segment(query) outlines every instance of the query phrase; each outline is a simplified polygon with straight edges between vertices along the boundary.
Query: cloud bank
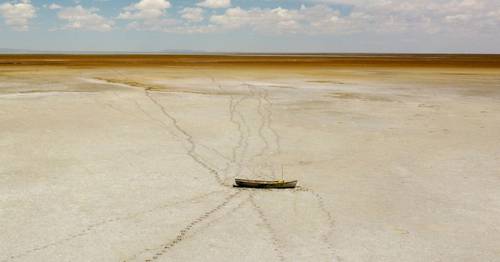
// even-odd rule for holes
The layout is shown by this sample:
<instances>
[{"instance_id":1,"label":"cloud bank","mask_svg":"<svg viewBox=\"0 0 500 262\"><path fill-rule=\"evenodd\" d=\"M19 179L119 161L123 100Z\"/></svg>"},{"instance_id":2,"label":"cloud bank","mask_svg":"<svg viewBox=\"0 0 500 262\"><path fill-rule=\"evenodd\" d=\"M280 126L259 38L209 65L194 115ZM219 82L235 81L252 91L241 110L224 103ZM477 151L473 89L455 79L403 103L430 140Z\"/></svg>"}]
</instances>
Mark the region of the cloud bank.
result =
<instances>
[{"instance_id":1,"label":"cloud bank","mask_svg":"<svg viewBox=\"0 0 500 262\"><path fill-rule=\"evenodd\" d=\"M120 8L118 14L105 16L98 14L98 8L80 6L64 7L56 3L46 4L46 8L57 12L58 19L65 22L64 29L106 31L120 29L184 33L206 33L236 30L247 30L264 34L288 34L325 35L367 33L381 33L456 34L460 35L475 34L498 34L500 26L500 1L496 0L328 0L306 0L298 7L279 1L274 2L275 7L260 7L261 1L253 1L251 7L234 6L230 0L201 0L190 5L179 2L163 0L138 0L138 1ZM24 31L29 29L29 25L36 16L36 9L30 0L15 0L0 4L0 15L4 18L5 24L15 30ZM267 1L265 6L270 6L271 1Z\"/></svg>"},{"instance_id":2,"label":"cloud bank","mask_svg":"<svg viewBox=\"0 0 500 262\"><path fill-rule=\"evenodd\" d=\"M63 27L63 29L76 29L92 31L99 31L103 32L112 30L114 23L112 20L103 17L97 14L98 9L94 8L85 8L79 5L73 7L61 7L56 9L61 9L57 15L59 19L65 21L66 23Z\"/></svg>"},{"instance_id":3,"label":"cloud bank","mask_svg":"<svg viewBox=\"0 0 500 262\"><path fill-rule=\"evenodd\" d=\"M33 19L36 15L35 7L32 5L30 0L22 0L15 2L7 2L0 5L0 14L4 19L6 24L11 27L15 30L20 31L24 31L28 30L29 23L31 19Z\"/></svg>"}]
</instances>

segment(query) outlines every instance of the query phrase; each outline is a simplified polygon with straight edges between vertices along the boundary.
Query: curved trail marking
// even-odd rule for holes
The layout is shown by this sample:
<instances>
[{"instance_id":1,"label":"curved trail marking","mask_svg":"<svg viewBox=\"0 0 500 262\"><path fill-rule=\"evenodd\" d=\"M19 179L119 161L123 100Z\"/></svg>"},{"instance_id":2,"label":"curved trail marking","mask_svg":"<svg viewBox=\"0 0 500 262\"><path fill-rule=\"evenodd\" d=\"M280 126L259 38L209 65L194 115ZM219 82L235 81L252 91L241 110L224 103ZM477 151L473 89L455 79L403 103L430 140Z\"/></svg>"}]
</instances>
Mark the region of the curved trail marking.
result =
<instances>
[{"instance_id":1,"label":"curved trail marking","mask_svg":"<svg viewBox=\"0 0 500 262\"><path fill-rule=\"evenodd\" d=\"M278 257L279 261L285 261L285 258L282 249L282 245L274 230L270 224L269 220L267 218L261 208L256 204L254 199L252 195L250 198L250 202L251 202L254 209L263 223L271 237L272 245L273 245L273 249L276 253Z\"/></svg>"},{"instance_id":2,"label":"curved trail marking","mask_svg":"<svg viewBox=\"0 0 500 262\"><path fill-rule=\"evenodd\" d=\"M163 255L170 249L177 245L187 237L187 235L193 228L207 219L212 215L229 204L236 196L243 191L236 191L230 195L225 198L224 201L219 204L215 207L205 212L192 221L188 224L181 230L180 230L175 238L167 242L166 242L155 248L151 248L145 249L137 254L123 261L135 260L137 256L150 252L158 251L156 253L145 260L146 261L151 261L156 260Z\"/></svg>"},{"instance_id":3,"label":"curved trail marking","mask_svg":"<svg viewBox=\"0 0 500 262\"><path fill-rule=\"evenodd\" d=\"M325 206L323 197L318 193L311 189L301 186L300 186L296 188L296 191L302 192L306 192L312 194L315 198L318 204L318 207L324 215L328 223L328 228L322 236L322 241L326 244L331 256L334 260L335 261L340 261L340 257L337 256L334 248L331 242L330 238L333 233L335 225L335 221L332 214L329 212Z\"/></svg>"},{"instance_id":4,"label":"curved trail marking","mask_svg":"<svg viewBox=\"0 0 500 262\"><path fill-rule=\"evenodd\" d=\"M170 249L186 238L186 236L192 229L196 225L207 219L214 213L226 206L229 202L242 192L242 190L239 190L230 195L221 203L214 208L204 213L183 228L174 239L156 248L149 248L142 251L128 259L126 261L135 259L140 255L154 251L158 251L153 255L144 261L152 261L157 259L166 253ZM208 164L201 160L201 156L196 153L196 145L192 136L179 125L177 119L167 112L164 106L159 103L152 95L150 89L146 88L144 91L147 97L155 104L159 107L162 112L172 123L177 130L183 135L185 140L189 143L190 147L188 153L195 161L217 176L217 181L220 185L224 185L222 180L219 175L215 170L208 166ZM231 119L234 119L234 115L235 113L239 115L241 120L248 130L249 128L243 116L237 109L237 107L245 98L240 99L235 105L232 98L229 108ZM244 129L240 128L240 137L243 137L234 150L235 151L239 148L243 148L243 156L248 146L247 139L248 141L248 134L245 136L242 131ZM236 153L234 153L235 158L232 160L238 164L238 170L241 170L241 163L244 158L236 159ZM219 84L219 88L222 89L222 88Z\"/></svg>"},{"instance_id":5,"label":"curved trail marking","mask_svg":"<svg viewBox=\"0 0 500 262\"><path fill-rule=\"evenodd\" d=\"M264 128L272 133L274 138L274 150L268 153L278 156L281 152L281 143L279 133L272 127L273 117L272 109L273 104L266 90L260 89L254 85L246 84L250 94L235 100L234 95L230 95L230 101L228 107L230 121L237 127L239 134L238 144L232 150L232 156L231 161L235 166L235 175L239 175L244 167L243 162L245 161L249 145L248 143L251 133L251 129L244 115L239 108L246 99L256 99L259 105L257 111L262 121L257 132L264 145L260 152L252 158L261 156L271 147L263 132ZM175 118L167 112L165 108L153 97L149 88L145 88L144 90L149 99L160 108L162 112L172 123L177 130L189 144L188 154L199 164L216 176L219 184L223 186L223 182L218 173L206 163L196 151L197 145L191 135L180 126ZM186 226L183 230L181 230L175 239L156 249L145 249L142 253L161 250L145 261L156 260L171 248L184 239L194 226L209 218L209 216L216 212L228 204L242 190L238 190L236 193L231 195L213 209L206 212ZM334 251L334 249L329 238L333 231L335 222L330 212L326 209L322 196L313 190L302 187L296 191L308 192L314 196L318 204L318 207L324 215L328 223L328 229L322 237L323 241L331 254L332 258L337 261L339 260ZM252 205L265 225L271 235L273 244L278 256L281 261L285 260L282 249L283 247L276 235L274 229L270 226L269 221L262 210L255 202L253 198L254 191L252 191L250 198ZM212 80L222 92L226 90L212 76ZM229 169L229 164L224 170L225 173ZM274 169L271 168L274 177Z\"/></svg>"},{"instance_id":6,"label":"curved trail marking","mask_svg":"<svg viewBox=\"0 0 500 262\"><path fill-rule=\"evenodd\" d=\"M148 85L137 82L132 82L112 80L104 79L100 78L99 80L105 82L109 84L116 84L120 86L127 86L134 89L139 88L143 90L147 98L155 105L159 108L161 112L169 121L180 136L172 133L168 128L170 126L163 121L153 117L141 108L141 111L146 114L149 118L157 121L167 128L171 134L187 142L188 146L187 150L187 154L191 159L197 163L203 168L213 175L217 182L221 186L227 186L224 184L224 180L221 176L218 171L205 162L202 158L197 152L198 143L195 142L193 137L184 129L179 125L177 118L170 114L166 109L158 100L153 97L152 93L153 87ZM113 71L121 76L126 78L127 76L119 72ZM136 104L140 109L140 105L137 102ZM205 148L210 148L205 146L201 146Z\"/></svg>"},{"instance_id":7,"label":"curved trail marking","mask_svg":"<svg viewBox=\"0 0 500 262\"><path fill-rule=\"evenodd\" d=\"M269 98L269 94L266 90L262 89L263 95L259 95L259 98L264 100L267 104L263 107L265 108L267 112L266 117L267 115L267 127L273 134L275 138L276 151L276 155L281 153L281 139L277 131L273 128L272 124L273 122L273 116L272 107L274 106L272 102ZM255 88L259 87L256 85L251 85L253 84L244 83L247 85Z\"/></svg>"},{"instance_id":8,"label":"curved trail marking","mask_svg":"<svg viewBox=\"0 0 500 262\"><path fill-rule=\"evenodd\" d=\"M181 138L176 134L171 131L168 124L162 120L154 117L141 106L138 102L134 100L134 103L139 110L148 118L152 121L157 122L162 128L164 130L171 135L176 138ZM213 152L214 153L219 156L227 162L231 161L224 155L218 151L201 143L198 143L199 146Z\"/></svg>"},{"instance_id":9,"label":"curved trail marking","mask_svg":"<svg viewBox=\"0 0 500 262\"><path fill-rule=\"evenodd\" d=\"M257 112L260 118L261 122L258 130L258 134L264 145L260 151L252 159L260 158L261 162L265 153L268 152L268 156L264 158L265 163L259 165L262 167L264 167L270 170L271 176L269 177L262 177L262 175L258 175L258 177L274 179L277 179L275 170L270 162L269 157L273 155L279 155L280 152L279 137L276 131L275 132L271 125L272 119L272 111L268 108L272 105L268 97L268 93L265 89L246 83L245 84L252 93L258 102L258 107ZM275 148L271 149L270 141L272 141L272 138L267 138L264 134L264 130L267 130L275 135ZM262 109L265 109L265 113L264 113ZM267 103L264 105L263 101Z\"/></svg>"},{"instance_id":10,"label":"curved trail marking","mask_svg":"<svg viewBox=\"0 0 500 262\"><path fill-rule=\"evenodd\" d=\"M149 89L144 89L145 93L148 98L155 104L159 107L164 116L166 116L172 123L176 130L184 136L184 140L188 142L189 146L187 153L190 158L212 174L213 174L218 184L222 186L225 186L224 182L220 175L216 170L211 167L206 163L197 155L196 150L197 145L194 141L193 137L179 125L178 120L169 113L167 111L164 106L155 99L151 94Z\"/></svg>"},{"instance_id":11,"label":"curved trail marking","mask_svg":"<svg viewBox=\"0 0 500 262\"><path fill-rule=\"evenodd\" d=\"M242 102L249 98L247 96L243 96L236 101L235 102L235 98L232 94L229 95L230 99L228 107L229 119L231 123L236 126L238 131L239 137L238 144L232 148L232 157L231 161L235 168L234 172L234 176L236 177L241 174L243 167L243 163L248 147L248 141L250 134L250 129L244 116L238 109ZM211 76L211 80L217 87L217 88L223 92L228 92L215 78Z\"/></svg>"},{"instance_id":12,"label":"curved trail marking","mask_svg":"<svg viewBox=\"0 0 500 262\"><path fill-rule=\"evenodd\" d=\"M273 114L272 110L273 104L266 89L262 89L255 85L245 83L249 91L247 98L254 98L258 103L257 113L260 117L261 121L258 131L259 138L263 141L264 146L259 152L251 158L253 159L264 155L266 151L271 149L270 155L279 155L281 152L281 139L278 132L272 127L273 118ZM331 213L326 209L323 198L320 194L311 189L307 189L303 187L299 187L296 191L308 192L315 198L319 208L323 214L328 225L328 229L322 236L322 240L325 244L331 256L334 261L340 261L339 257L335 253L335 251L329 236L333 233L335 225L334 219ZM239 112L236 113L240 116L240 121L236 121L235 117L235 112L237 107L245 98L240 99L235 105L231 95L230 108L230 116L231 122L237 126L240 134L240 140L239 147L248 147L248 143L241 143L248 141L249 132L245 137L243 130L242 125L249 131L249 127L243 115ZM280 250L280 243L269 223L262 210L251 197L252 205L266 225L266 227L272 236L273 244L277 250L280 261L285 259ZM270 149L271 147L263 132L264 128L273 134L274 148ZM271 166L273 177L276 178L275 171ZM243 161L244 153L239 160L240 164ZM236 159L236 153L233 151L233 159ZM224 90L220 84L218 84L219 89ZM262 112L261 108L264 108L265 114ZM253 171L253 175L260 176ZM215 78L212 77L212 81L216 82Z\"/></svg>"},{"instance_id":13,"label":"curved trail marking","mask_svg":"<svg viewBox=\"0 0 500 262\"><path fill-rule=\"evenodd\" d=\"M164 117L158 118L151 115L135 100L135 104L149 119L159 123L161 127L173 136L184 142L186 153L194 162L214 176L215 182L219 185L227 188L225 181L231 167L234 176L240 175L245 166L245 162L257 160L267 162L262 165L271 169L271 174L275 177L275 171L270 162L269 156L281 154L281 138L273 126L273 104L266 89L258 86L245 83L249 92L238 98L231 94L228 109L229 121L237 128L239 135L238 143L231 149L231 157L227 157L215 149L197 142L191 134L179 124L178 120L155 98L153 88L145 84L134 82L133 88L139 87L143 90L145 95L159 110ZM126 260L137 260L141 256L147 256L146 261L157 260L188 237L196 234L195 229L203 225L209 227L218 220L222 220L224 217L209 219L215 214L226 208L236 197L247 190L238 189L225 197L222 201L203 213L187 224L171 239L153 248L144 249ZM153 212L157 210L181 204L185 202L203 198L208 194L213 194L226 191L219 190L197 196L188 200L165 204L143 211L116 218L112 218L90 225L83 230L60 240L40 246L3 260L7 261L25 256L31 253L64 243L73 239L90 233L107 224ZM277 235L262 207L257 204L254 198L255 190L250 190L249 196L235 207L226 212L234 213L249 201L271 237L272 244L279 260L285 262L285 246ZM333 217L326 207L322 196L311 189L303 187L297 187L296 192L307 192L313 195L328 225L328 230L322 235L322 239L335 262L339 260L335 253L330 237L334 230L335 222ZM257 105L255 112L259 120L259 126L254 131L241 107L247 106L246 100L256 101ZM253 130L263 145L254 155L250 156L249 143ZM210 157L206 155L210 151L225 160L226 167L222 168L209 161ZM221 91L228 92L215 78L211 77L212 81ZM255 176L260 176L254 169L250 172Z\"/></svg>"},{"instance_id":14,"label":"curved trail marking","mask_svg":"<svg viewBox=\"0 0 500 262\"><path fill-rule=\"evenodd\" d=\"M139 211L122 216L106 219L89 225L84 229L78 232L68 235L64 238L42 245L36 247L19 253L2 260L0 261L4 262L21 258L29 255L35 252L41 251L51 247L53 247L64 244L68 242L77 238L82 237L96 231L101 227L105 226L111 223L127 220L133 219L139 216L144 215L158 211L167 208L182 204L187 203L200 199L204 199L208 196L226 191L224 190L216 190L187 199L183 200L166 203L143 211Z\"/></svg>"},{"instance_id":15,"label":"curved trail marking","mask_svg":"<svg viewBox=\"0 0 500 262\"><path fill-rule=\"evenodd\" d=\"M340 261L339 257L335 253L335 251L330 239L330 237L334 230L335 224L334 219L332 215L325 206L323 197L318 193L311 189L309 189L302 187L298 187L297 191L307 192L313 195L316 200L318 207L323 214L328 225L328 229L322 236L322 240L325 244L330 254L335 261ZM281 141L280 137L278 133L272 126L273 117L272 110L273 102L268 98L268 93L265 89L261 89L261 92L258 91L258 86L246 83L245 83L248 87L252 94L258 94L259 106L262 99L266 102L265 108L266 110L266 118L265 120L261 118L264 123L267 123L266 128L272 133L274 137L275 151L270 153L272 154L279 155L281 152ZM264 217L262 210L256 210ZM275 174L274 169L272 169L274 178L276 178ZM260 137L264 140L266 138ZM259 208L258 205L254 207ZM270 228L269 224L267 228Z\"/></svg>"}]
</instances>

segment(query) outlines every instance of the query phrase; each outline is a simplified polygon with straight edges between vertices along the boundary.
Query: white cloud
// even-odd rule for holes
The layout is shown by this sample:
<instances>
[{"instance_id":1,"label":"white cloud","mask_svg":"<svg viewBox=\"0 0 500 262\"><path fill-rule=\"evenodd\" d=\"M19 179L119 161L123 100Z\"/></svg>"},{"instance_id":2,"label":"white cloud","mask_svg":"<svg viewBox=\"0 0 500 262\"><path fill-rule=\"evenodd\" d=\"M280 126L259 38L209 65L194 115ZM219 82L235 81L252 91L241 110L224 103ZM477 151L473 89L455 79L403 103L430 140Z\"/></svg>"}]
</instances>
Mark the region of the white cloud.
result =
<instances>
[{"instance_id":1,"label":"white cloud","mask_svg":"<svg viewBox=\"0 0 500 262\"><path fill-rule=\"evenodd\" d=\"M186 20L193 22L200 22L204 20L203 13L203 9L201 8L193 8L187 7L180 11L181 17Z\"/></svg>"},{"instance_id":2,"label":"white cloud","mask_svg":"<svg viewBox=\"0 0 500 262\"><path fill-rule=\"evenodd\" d=\"M225 13L221 15L215 15L210 18L210 21L225 28L231 29L243 27L247 26L259 31L280 30L290 31L297 28L297 11L295 10L291 11L287 9L280 8L270 9L263 9L257 8L246 10L239 7L227 9Z\"/></svg>"},{"instance_id":3,"label":"white cloud","mask_svg":"<svg viewBox=\"0 0 500 262\"><path fill-rule=\"evenodd\" d=\"M170 2L165 0L141 0L140 2L130 5L124 8L123 11L119 14L118 18L122 19L137 20L151 20L158 19L165 15L165 10L171 7Z\"/></svg>"},{"instance_id":4,"label":"white cloud","mask_svg":"<svg viewBox=\"0 0 500 262\"><path fill-rule=\"evenodd\" d=\"M35 7L31 4L30 0L22 0L14 2L8 3L4 3L0 5L0 14L4 19L6 24L16 30L20 31L24 31L28 30L29 21L36 16Z\"/></svg>"},{"instance_id":5,"label":"white cloud","mask_svg":"<svg viewBox=\"0 0 500 262\"><path fill-rule=\"evenodd\" d=\"M339 11L324 5L318 5L311 7L302 7L298 9L288 9L279 7L271 9L254 8L246 10L239 7L227 9L226 12L220 15L215 15L210 18L211 22L225 29L236 29L246 27L258 32L289 34L294 33L326 33L352 31L354 30L346 17L342 16ZM355 13L350 19L355 20L363 19L363 17Z\"/></svg>"},{"instance_id":6,"label":"white cloud","mask_svg":"<svg viewBox=\"0 0 500 262\"><path fill-rule=\"evenodd\" d=\"M185 7L178 12L179 17L175 19L166 15L166 10L172 6L168 0L140 0L124 8L117 18L131 21L126 28L137 30L143 30L188 33L196 33L235 30L246 28L260 33L299 34L341 34L364 33L370 34L385 33L421 33L425 34L446 33L453 34L457 32L468 33L497 33L500 26L500 1L494 0L347 0L308 0L309 5L303 5L298 8L286 8L282 7L272 8L253 8L231 7L231 0L200 0L196 6ZM204 15L209 12L203 8L228 8L221 13L211 12L211 16L205 19Z\"/></svg>"},{"instance_id":7,"label":"white cloud","mask_svg":"<svg viewBox=\"0 0 500 262\"><path fill-rule=\"evenodd\" d=\"M212 8L226 8L231 6L231 0L205 0L201 2L197 4L197 5L201 7Z\"/></svg>"},{"instance_id":8,"label":"white cloud","mask_svg":"<svg viewBox=\"0 0 500 262\"><path fill-rule=\"evenodd\" d=\"M47 9L54 10L60 9L63 7L61 6L56 3L52 3L46 7L49 8Z\"/></svg>"},{"instance_id":9,"label":"white cloud","mask_svg":"<svg viewBox=\"0 0 500 262\"><path fill-rule=\"evenodd\" d=\"M208 20L221 29L228 30L246 27L255 31L288 34L298 33L305 34L332 34L361 32L368 33L391 33L406 32L430 34L438 33L483 33L490 34L495 32L499 33L500 23L500 1L494 0L422 0L418 1L410 0L310 0L313 4L307 7L303 5L299 8L255 8L245 9L238 7L228 9L222 14L214 15ZM342 12L339 6L349 6Z\"/></svg>"},{"instance_id":10,"label":"white cloud","mask_svg":"<svg viewBox=\"0 0 500 262\"><path fill-rule=\"evenodd\" d=\"M172 6L169 0L136 0L136 2L123 8L117 18L130 21L127 28L139 30L150 30L191 33L210 32L225 30L236 30L244 28L263 33L298 34L311 34L386 33L402 32L431 34L438 33L459 34L484 34L491 35L500 34L500 0L331 0L302 0L309 4L298 8L286 8L282 7L272 8L257 7L251 8L231 7L231 0L197 0L197 4L182 8L178 12L178 18L168 17L165 12ZM113 20L97 14L97 9L91 8L87 9L79 5L72 7L64 7L54 2L43 7L58 11L58 18L67 22L63 28L103 31L111 30L114 25ZM28 30L30 21L36 16L36 9L30 0L2 0L7 2L0 4L0 14L7 25L16 30ZM221 12L209 11L204 8L227 8ZM256 5L262 1L254 1Z\"/></svg>"},{"instance_id":11,"label":"white cloud","mask_svg":"<svg viewBox=\"0 0 500 262\"><path fill-rule=\"evenodd\" d=\"M126 27L126 29L132 30L143 31L167 31L167 29L176 28L174 27L178 26L178 21L174 19L163 18L161 19L152 20L134 21L130 22Z\"/></svg>"},{"instance_id":12,"label":"white cloud","mask_svg":"<svg viewBox=\"0 0 500 262\"><path fill-rule=\"evenodd\" d=\"M390 32L399 31L428 33L447 32L451 33L464 32L474 33L498 31L499 22L487 13L500 12L500 1L496 0L418 0L420 1L409 0L310 0L310 2L318 2L329 4L350 6L354 13L363 14L367 19L361 24L356 23L360 21L350 21L354 27L358 27L365 31Z\"/></svg>"},{"instance_id":13,"label":"white cloud","mask_svg":"<svg viewBox=\"0 0 500 262\"><path fill-rule=\"evenodd\" d=\"M166 10L170 8L171 6L170 2L165 0L142 0L138 2L125 7L118 17L119 19L130 20L132 21L127 25L127 29L135 30L154 31L162 31L166 28L170 28L176 25L178 21L174 19L166 17Z\"/></svg>"},{"instance_id":14,"label":"white cloud","mask_svg":"<svg viewBox=\"0 0 500 262\"><path fill-rule=\"evenodd\" d=\"M466 22L470 20L471 16L463 14L459 14L455 15L451 15L445 16L445 21L449 23L462 23Z\"/></svg>"},{"instance_id":15,"label":"white cloud","mask_svg":"<svg viewBox=\"0 0 500 262\"><path fill-rule=\"evenodd\" d=\"M58 14L58 18L67 22L67 24L62 28L67 29L76 29L94 31L109 31L113 29L114 22L97 14L98 9L92 8L87 9L79 5L78 6L72 7L63 8Z\"/></svg>"}]
</instances>

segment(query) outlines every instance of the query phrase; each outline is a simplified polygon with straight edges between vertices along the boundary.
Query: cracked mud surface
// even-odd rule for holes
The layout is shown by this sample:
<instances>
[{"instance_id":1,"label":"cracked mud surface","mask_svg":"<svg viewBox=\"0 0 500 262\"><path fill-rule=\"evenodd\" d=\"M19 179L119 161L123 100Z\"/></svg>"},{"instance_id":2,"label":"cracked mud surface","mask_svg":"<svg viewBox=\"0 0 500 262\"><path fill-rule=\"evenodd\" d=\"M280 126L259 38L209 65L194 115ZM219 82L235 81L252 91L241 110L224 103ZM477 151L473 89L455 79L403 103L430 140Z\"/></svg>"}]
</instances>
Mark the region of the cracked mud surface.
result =
<instances>
[{"instance_id":1,"label":"cracked mud surface","mask_svg":"<svg viewBox=\"0 0 500 262\"><path fill-rule=\"evenodd\" d=\"M301 69L189 68L154 67L132 68L11 68L0 75L0 261L360 261L493 261L500 253L497 243L500 239L500 196L498 192L500 128L500 79L496 70L440 69L417 72L400 69L313 68ZM300 186L293 190L253 190L232 188L234 178L280 179L283 164L286 179L298 179Z\"/></svg>"}]
</instances>

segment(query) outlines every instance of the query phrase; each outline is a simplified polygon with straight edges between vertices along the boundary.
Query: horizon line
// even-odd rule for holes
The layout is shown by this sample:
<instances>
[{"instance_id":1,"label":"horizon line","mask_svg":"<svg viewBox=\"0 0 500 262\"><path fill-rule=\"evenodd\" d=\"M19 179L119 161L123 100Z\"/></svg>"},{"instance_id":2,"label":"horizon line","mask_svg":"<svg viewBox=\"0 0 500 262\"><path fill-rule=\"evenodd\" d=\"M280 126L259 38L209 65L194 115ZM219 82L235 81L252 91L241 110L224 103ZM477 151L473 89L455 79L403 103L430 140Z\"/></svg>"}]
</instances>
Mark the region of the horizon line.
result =
<instances>
[{"instance_id":1,"label":"horizon line","mask_svg":"<svg viewBox=\"0 0 500 262\"><path fill-rule=\"evenodd\" d=\"M200 56L205 55L254 55L276 55L295 56L308 55L315 56L326 55L324 56L339 55L373 55L377 56L392 55L488 55L495 56L500 55L500 52L496 53L470 52L392 52L367 52L359 51L355 52L351 51L343 52L249 52L227 51L211 51L183 50L177 51L173 50L157 51L53 51L33 50L0 48L0 55L198 55Z\"/></svg>"}]
</instances>

